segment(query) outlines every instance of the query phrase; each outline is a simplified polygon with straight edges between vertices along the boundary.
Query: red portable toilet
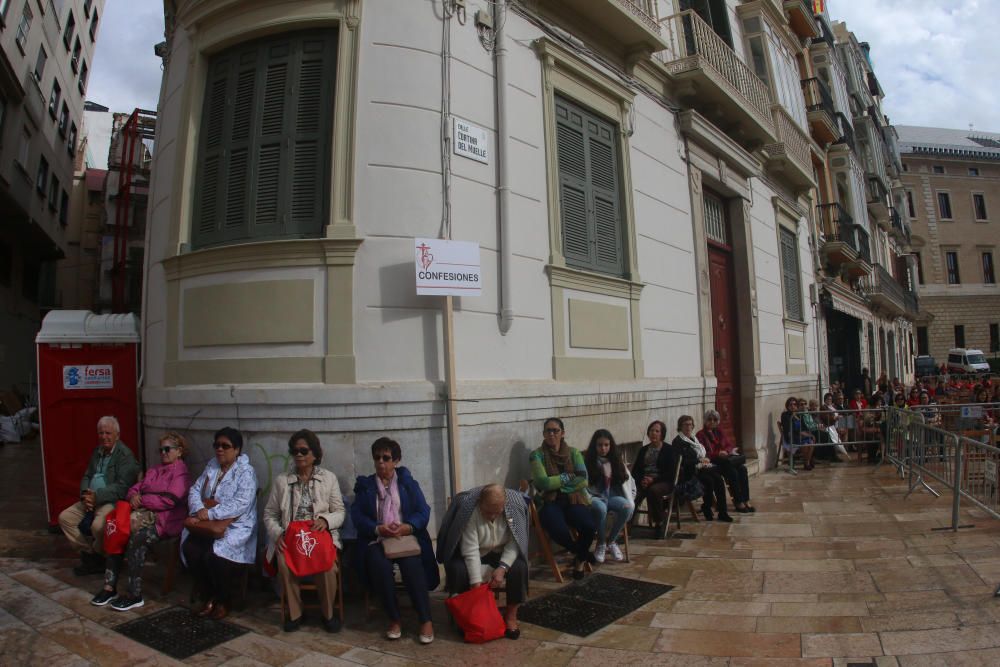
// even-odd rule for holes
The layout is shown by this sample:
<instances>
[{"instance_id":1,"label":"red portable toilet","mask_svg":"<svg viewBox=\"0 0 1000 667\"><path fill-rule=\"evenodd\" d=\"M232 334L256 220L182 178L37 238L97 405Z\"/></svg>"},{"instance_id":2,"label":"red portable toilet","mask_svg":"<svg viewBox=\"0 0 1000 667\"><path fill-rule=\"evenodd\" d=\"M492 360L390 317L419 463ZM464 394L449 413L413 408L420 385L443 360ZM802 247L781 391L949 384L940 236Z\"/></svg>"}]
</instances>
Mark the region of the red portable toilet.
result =
<instances>
[{"instance_id":1,"label":"red portable toilet","mask_svg":"<svg viewBox=\"0 0 1000 667\"><path fill-rule=\"evenodd\" d=\"M97 420L106 415L117 417L121 427L121 439L139 458L137 380L139 333L138 320L134 314L99 315L79 310L61 310L48 313L36 338L39 387L39 416L47 509L49 524L56 525L60 511L79 500L79 485L97 443Z\"/></svg>"}]
</instances>

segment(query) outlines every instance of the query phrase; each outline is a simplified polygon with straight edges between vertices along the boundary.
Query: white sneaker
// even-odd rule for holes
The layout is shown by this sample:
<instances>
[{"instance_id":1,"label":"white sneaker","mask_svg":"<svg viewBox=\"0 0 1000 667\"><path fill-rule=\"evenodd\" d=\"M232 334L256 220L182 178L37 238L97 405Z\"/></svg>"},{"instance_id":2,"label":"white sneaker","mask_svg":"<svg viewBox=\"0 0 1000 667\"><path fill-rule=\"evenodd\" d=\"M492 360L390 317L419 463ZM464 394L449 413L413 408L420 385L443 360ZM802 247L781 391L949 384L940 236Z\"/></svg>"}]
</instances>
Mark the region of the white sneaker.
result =
<instances>
[{"instance_id":1,"label":"white sneaker","mask_svg":"<svg viewBox=\"0 0 1000 667\"><path fill-rule=\"evenodd\" d=\"M595 560L599 563L604 563L606 550L606 545L602 543L597 545L594 554Z\"/></svg>"},{"instance_id":2,"label":"white sneaker","mask_svg":"<svg viewBox=\"0 0 1000 667\"><path fill-rule=\"evenodd\" d=\"M624 560L624 556L622 552L617 543L611 543L609 546L610 551L615 561L620 562Z\"/></svg>"}]
</instances>

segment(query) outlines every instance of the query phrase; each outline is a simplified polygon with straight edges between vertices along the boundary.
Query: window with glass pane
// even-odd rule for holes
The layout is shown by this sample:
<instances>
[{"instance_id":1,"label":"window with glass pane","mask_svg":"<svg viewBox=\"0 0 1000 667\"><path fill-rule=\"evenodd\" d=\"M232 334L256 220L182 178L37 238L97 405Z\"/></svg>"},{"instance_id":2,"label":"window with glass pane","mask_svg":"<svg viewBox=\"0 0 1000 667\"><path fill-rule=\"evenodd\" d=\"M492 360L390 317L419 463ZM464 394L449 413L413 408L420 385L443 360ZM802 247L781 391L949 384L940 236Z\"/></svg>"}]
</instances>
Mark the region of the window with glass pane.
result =
<instances>
[{"instance_id":1,"label":"window with glass pane","mask_svg":"<svg viewBox=\"0 0 1000 667\"><path fill-rule=\"evenodd\" d=\"M975 177L980 175L979 169L977 168L971 167L969 168L968 169L968 174L969 176L973 176Z\"/></svg>"},{"instance_id":2,"label":"window with glass pane","mask_svg":"<svg viewBox=\"0 0 1000 667\"><path fill-rule=\"evenodd\" d=\"M99 16L96 10L93 13L93 17L90 25L89 34L90 40L93 42L95 39L99 20Z\"/></svg>"},{"instance_id":3,"label":"window with glass pane","mask_svg":"<svg viewBox=\"0 0 1000 667\"><path fill-rule=\"evenodd\" d=\"M59 179L53 174L50 180L48 195L48 203L50 210L54 211L57 210L60 187Z\"/></svg>"},{"instance_id":4,"label":"window with glass pane","mask_svg":"<svg viewBox=\"0 0 1000 667\"><path fill-rule=\"evenodd\" d=\"M48 162L44 156L42 156L39 161L39 165L37 173L35 186L38 193L43 196L46 194L48 182L49 168Z\"/></svg>"},{"instance_id":5,"label":"window with glass pane","mask_svg":"<svg viewBox=\"0 0 1000 667\"><path fill-rule=\"evenodd\" d=\"M924 285L924 278L921 253L915 251L914 255L916 262L918 281L920 285Z\"/></svg>"},{"instance_id":6,"label":"window with glass pane","mask_svg":"<svg viewBox=\"0 0 1000 667\"><path fill-rule=\"evenodd\" d=\"M952 219L952 211L950 203L950 194L945 192L940 192L937 194L940 218L945 219Z\"/></svg>"},{"instance_id":7,"label":"window with glass pane","mask_svg":"<svg viewBox=\"0 0 1000 667\"><path fill-rule=\"evenodd\" d=\"M981 193L975 193L972 195L973 199L975 218L977 220L988 220L985 198L985 195Z\"/></svg>"},{"instance_id":8,"label":"window with glass pane","mask_svg":"<svg viewBox=\"0 0 1000 667\"><path fill-rule=\"evenodd\" d=\"M72 10L68 14L66 25L63 34L63 41L66 49L70 50L76 24Z\"/></svg>"},{"instance_id":9,"label":"window with glass pane","mask_svg":"<svg viewBox=\"0 0 1000 667\"><path fill-rule=\"evenodd\" d=\"M931 167L934 174L943 174L945 173L945 169L943 166L939 165L935 165Z\"/></svg>"},{"instance_id":10,"label":"window with glass pane","mask_svg":"<svg viewBox=\"0 0 1000 667\"><path fill-rule=\"evenodd\" d=\"M965 329L964 325L954 325L954 331L955 347L960 348L965 348Z\"/></svg>"},{"instance_id":11,"label":"window with glass pane","mask_svg":"<svg viewBox=\"0 0 1000 667\"><path fill-rule=\"evenodd\" d=\"M917 327L917 355L929 355L929 345L928 328L925 326Z\"/></svg>"},{"instance_id":12,"label":"window with glass pane","mask_svg":"<svg viewBox=\"0 0 1000 667\"><path fill-rule=\"evenodd\" d=\"M568 265L623 277L625 271L623 222L618 161L617 127L586 109L557 96L555 100L560 213L564 256Z\"/></svg>"},{"instance_id":13,"label":"window with glass pane","mask_svg":"<svg viewBox=\"0 0 1000 667\"><path fill-rule=\"evenodd\" d=\"M993 253L989 251L982 253L982 261L984 281L985 284L996 284L993 258Z\"/></svg>"},{"instance_id":14,"label":"window with glass pane","mask_svg":"<svg viewBox=\"0 0 1000 667\"><path fill-rule=\"evenodd\" d=\"M729 244L728 233L728 226L725 202L719 197L711 193L706 191L704 197L705 232L708 239L717 243L728 246Z\"/></svg>"},{"instance_id":15,"label":"window with glass pane","mask_svg":"<svg viewBox=\"0 0 1000 667\"><path fill-rule=\"evenodd\" d=\"M84 60L81 65L78 83L78 88L81 94L85 93L88 74L88 67L86 61Z\"/></svg>"},{"instance_id":16,"label":"window with glass pane","mask_svg":"<svg viewBox=\"0 0 1000 667\"><path fill-rule=\"evenodd\" d=\"M192 246L196 248L233 243L285 238L320 237L329 211L330 156L333 108L335 60L337 37L336 29L285 34L238 45L213 56L209 62L198 149L198 173L192 225Z\"/></svg>"},{"instance_id":17,"label":"window with glass pane","mask_svg":"<svg viewBox=\"0 0 1000 667\"><path fill-rule=\"evenodd\" d=\"M59 220L61 225L65 226L68 224L69 206L69 196L66 190L62 190L59 213Z\"/></svg>"},{"instance_id":18,"label":"window with glass pane","mask_svg":"<svg viewBox=\"0 0 1000 667\"><path fill-rule=\"evenodd\" d=\"M63 102L58 121L58 129L59 133L62 137L66 136L69 114L69 110L66 102Z\"/></svg>"},{"instance_id":19,"label":"window with glass pane","mask_svg":"<svg viewBox=\"0 0 1000 667\"><path fill-rule=\"evenodd\" d=\"M950 251L945 253L948 284L960 284L960 278L957 252Z\"/></svg>"},{"instance_id":20,"label":"window with glass pane","mask_svg":"<svg viewBox=\"0 0 1000 667\"><path fill-rule=\"evenodd\" d=\"M74 73L78 72L79 68L82 48L79 36L74 41L73 50L71 60L71 67Z\"/></svg>"},{"instance_id":21,"label":"window with glass pane","mask_svg":"<svg viewBox=\"0 0 1000 667\"><path fill-rule=\"evenodd\" d=\"M908 214L911 219L915 219L916 217L913 193L911 190L907 190L906 193L907 208Z\"/></svg>"},{"instance_id":22,"label":"window with glass pane","mask_svg":"<svg viewBox=\"0 0 1000 667\"><path fill-rule=\"evenodd\" d=\"M75 156L78 131L75 122L72 122L70 126L69 134L67 142L67 151L71 156Z\"/></svg>"},{"instance_id":23,"label":"window with glass pane","mask_svg":"<svg viewBox=\"0 0 1000 667\"><path fill-rule=\"evenodd\" d=\"M49 107L49 113L54 120L58 112L61 95L61 87L56 79L54 79L50 96Z\"/></svg>"},{"instance_id":24,"label":"window with glass pane","mask_svg":"<svg viewBox=\"0 0 1000 667\"><path fill-rule=\"evenodd\" d=\"M15 41L23 55L25 49L27 38L33 17L33 15L28 2L25 2L22 15L16 33Z\"/></svg>"},{"instance_id":25,"label":"window with glass pane","mask_svg":"<svg viewBox=\"0 0 1000 667\"><path fill-rule=\"evenodd\" d=\"M803 315L797 239L793 232L781 227L779 231L780 253L785 311L787 318L803 322Z\"/></svg>"},{"instance_id":26,"label":"window with glass pane","mask_svg":"<svg viewBox=\"0 0 1000 667\"><path fill-rule=\"evenodd\" d=\"M1000 323L989 323L990 343L990 352L1000 352Z\"/></svg>"},{"instance_id":27,"label":"window with glass pane","mask_svg":"<svg viewBox=\"0 0 1000 667\"><path fill-rule=\"evenodd\" d=\"M47 54L43 46L40 46L35 65L34 72L35 79L40 83L42 78L47 61Z\"/></svg>"}]
</instances>

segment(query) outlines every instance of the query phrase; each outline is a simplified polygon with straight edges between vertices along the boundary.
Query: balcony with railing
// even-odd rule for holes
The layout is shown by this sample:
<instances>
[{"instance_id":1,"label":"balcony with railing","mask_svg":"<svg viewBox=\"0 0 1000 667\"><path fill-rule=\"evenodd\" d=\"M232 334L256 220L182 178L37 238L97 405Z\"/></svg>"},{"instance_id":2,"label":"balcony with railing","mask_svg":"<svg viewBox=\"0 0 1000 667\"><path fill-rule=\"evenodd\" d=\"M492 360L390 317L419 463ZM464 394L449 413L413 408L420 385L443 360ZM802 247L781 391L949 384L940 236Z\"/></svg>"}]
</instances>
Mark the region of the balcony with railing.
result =
<instances>
[{"instance_id":1,"label":"balcony with railing","mask_svg":"<svg viewBox=\"0 0 1000 667\"><path fill-rule=\"evenodd\" d=\"M843 271L850 279L866 275L871 271L870 241L867 233L863 227L854 223L853 219L839 203L829 203L816 206L821 237L821 245L820 250L828 267L834 271Z\"/></svg>"},{"instance_id":2,"label":"balcony with railing","mask_svg":"<svg viewBox=\"0 0 1000 667\"><path fill-rule=\"evenodd\" d=\"M889 212L890 208L888 198L888 190L881 176L869 173L867 180L867 203L869 211L880 221L889 222Z\"/></svg>"},{"instance_id":3,"label":"balcony with railing","mask_svg":"<svg viewBox=\"0 0 1000 667\"><path fill-rule=\"evenodd\" d=\"M908 245L911 241L911 234L908 223L904 221L895 206L890 206L888 215L890 223L890 232L897 241Z\"/></svg>"},{"instance_id":4,"label":"balcony with railing","mask_svg":"<svg viewBox=\"0 0 1000 667\"><path fill-rule=\"evenodd\" d=\"M881 310L894 317L902 316L913 318L917 316L919 305L916 295L897 281L882 265L876 265L872 276L861 279L861 289L874 308Z\"/></svg>"},{"instance_id":5,"label":"balcony with railing","mask_svg":"<svg viewBox=\"0 0 1000 667\"><path fill-rule=\"evenodd\" d=\"M805 0L784 0L783 5L792 31L799 37L805 39L810 39L819 35L819 30L814 21L814 15L811 7L812 3Z\"/></svg>"},{"instance_id":6,"label":"balcony with railing","mask_svg":"<svg viewBox=\"0 0 1000 667\"><path fill-rule=\"evenodd\" d=\"M836 112L837 123L838 127L839 137L834 144L842 144L847 146L853 151L857 150L854 130L852 124L845 114L841 112Z\"/></svg>"},{"instance_id":7,"label":"balcony with railing","mask_svg":"<svg viewBox=\"0 0 1000 667\"><path fill-rule=\"evenodd\" d=\"M810 137L805 133L782 105L774 103L772 110L777 137L777 142L763 146L768 158L767 168L779 173L795 187L806 188L815 186L814 175L811 158Z\"/></svg>"},{"instance_id":8,"label":"balcony with railing","mask_svg":"<svg viewBox=\"0 0 1000 667\"><path fill-rule=\"evenodd\" d=\"M761 145L774 143L777 139L772 112L772 98L769 88L720 36L692 9L659 20L668 47L655 55L678 85L677 93L686 104L703 111L711 118L724 117L724 122L717 124L745 145Z\"/></svg>"},{"instance_id":9,"label":"balcony with railing","mask_svg":"<svg viewBox=\"0 0 1000 667\"><path fill-rule=\"evenodd\" d=\"M814 18L814 23L817 29L817 36L813 37L810 42L810 46L822 47L824 46L833 49L835 45L835 38L830 28L824 19L817 14Z\"/></svg>"},{"instance_id":10,"label":"balcony with railing","mask_svg":"<svg viewBox=\"0 0 1000 667\"><path fill-rule=\"evenodd\" d=\"M800 81L805 99L807 114L811 132L816 141L822 145L836 142L841 136L832 95L826 85L821 79L814 77Z\"/></svg>"}]
</instances>

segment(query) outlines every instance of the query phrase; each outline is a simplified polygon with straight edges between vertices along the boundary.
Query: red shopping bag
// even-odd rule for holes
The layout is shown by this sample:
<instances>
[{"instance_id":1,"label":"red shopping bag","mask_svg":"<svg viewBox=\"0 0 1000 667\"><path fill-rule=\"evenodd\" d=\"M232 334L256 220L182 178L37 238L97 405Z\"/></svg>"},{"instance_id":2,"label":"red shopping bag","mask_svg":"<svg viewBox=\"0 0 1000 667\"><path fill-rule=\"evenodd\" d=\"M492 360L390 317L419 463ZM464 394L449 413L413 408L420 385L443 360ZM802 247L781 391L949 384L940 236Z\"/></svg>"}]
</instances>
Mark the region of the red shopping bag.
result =
<instances>
[{"instance_id":1,"label":"red shopping bag","mask_svg":"<svg viewBox=\"0 0 1000 667\"><path fill-rule=\"evenodd\" d=\"M311 530L312 521L292 521L288 526L284 534L284 555L286 563L291 573L297 577L304 577L328 571L332 568L336 558L336 548L333 542L331 533L327 530L317 531Z\"/></svg>"},{"instance_id":2,"label":"red shopping bag","mask_svg":"<svg viewBox=\"0 0 1000 667\"><path fill-rule=\"evenodd\" d=\"M116 504L114 509L107 515L104 530L103 549L107 555L115 555L123 553L130 537L130 522L131 508L129 502L119 500Z\"/></svg>"},{"instance_id":3,"label":"red shopping bag","mask_svg":"<svg viewBox=\"0 0 1000 667\"><path fill-rule=\"evenodd\" d=\"M505 635L506 625L497 607L495 599L488 583L484 583L465 592L445 600L446 605L459 627L463 630L465 641L471 643L483 643L499 639Z\"/></svg>"}]
</instances>

